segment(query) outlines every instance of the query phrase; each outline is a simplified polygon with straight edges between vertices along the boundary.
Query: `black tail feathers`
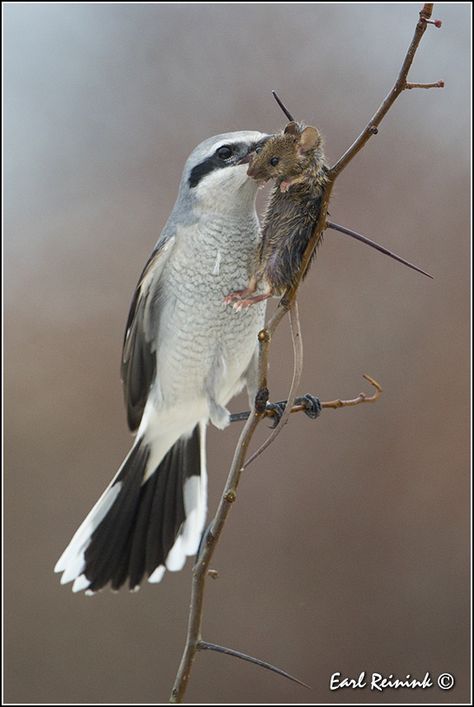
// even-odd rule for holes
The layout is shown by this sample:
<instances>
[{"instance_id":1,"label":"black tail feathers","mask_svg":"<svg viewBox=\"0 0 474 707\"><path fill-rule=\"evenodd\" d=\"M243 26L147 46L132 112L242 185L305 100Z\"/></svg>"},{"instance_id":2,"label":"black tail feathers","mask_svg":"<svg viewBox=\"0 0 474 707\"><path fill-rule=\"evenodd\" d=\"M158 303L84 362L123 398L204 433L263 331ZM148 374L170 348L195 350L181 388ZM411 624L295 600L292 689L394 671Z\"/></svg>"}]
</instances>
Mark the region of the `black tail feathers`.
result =
<instances>
[{"instance_id":1,"label":"black tail feathers","mask_svg":"<svg viewBox=\"0 0 474 707\"><path fill-rule=\"evenodd\" d=\"M165 569L180 569L187 555L196 553L205 519L206 505L206 469L200 467L205 454L201 454L201 433L199 424L188 438L181 437L168 452L150 476L142 483L150 456L150 447L143 439L137 441L114 481L78 530L56 567L56 571L64 571L62 581L75 580L73 591L85 589L93 593L110 583L112 590L118 590L127 580L131 590L138 587L146 575L152 581L159 581Z\"/></svg>"}]
</instances>

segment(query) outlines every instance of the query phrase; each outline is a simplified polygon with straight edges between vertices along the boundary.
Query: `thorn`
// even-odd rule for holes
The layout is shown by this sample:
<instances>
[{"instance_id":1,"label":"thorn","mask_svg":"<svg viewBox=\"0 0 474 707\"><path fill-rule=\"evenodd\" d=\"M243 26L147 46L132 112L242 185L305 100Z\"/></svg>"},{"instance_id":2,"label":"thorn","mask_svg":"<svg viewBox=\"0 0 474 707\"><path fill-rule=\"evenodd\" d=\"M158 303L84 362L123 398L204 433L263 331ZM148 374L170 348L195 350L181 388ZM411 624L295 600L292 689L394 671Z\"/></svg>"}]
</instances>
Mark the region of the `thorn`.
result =
<instances>
[{"instance_id":1,"label":"thorn","mask_svg":"<svg viewBox=\"0 0 474 707\"><path fill-rule=\"evenodd\" d=\"M288 119L293 122L294 120L293 116L291 114L288 110L284 105L280 98L278 96L276 92L277 91L272 90L272 93L275 99L282 110Z\"/></svg>"},{"instance_id":2,"label":"thorn","mask_svg":"<svg viewBox=\"0 0 474 707\"><path fill-rule=\"evenodd\" d=\"M311 689L311 687L307 684L283 670L269 663L236 650L211 643L203 641L199 641L197 645L198 649L203 650L211 650L238 658L256 665L276 673L306 688Z\"/></svg>"},{"instance_id":3,"label":"thorn","mask_svg":"<svg viewBox=\"0 0 474 707\"><path fill-rule=\"evenodd\" d=\"M213 579L217 579L219 576L218 571L214 569L208 569L208 575Z\"/></svg>"},{"instance_id":4,"label":"thorn","mask_svg":"<svg viewBox=\"0 0 474 707\"><path fill-rule=\"evenodd\" d=\"M424 275L429 278L433 279L432 275L406 260L397 255L393 252L375 242L363 235L352 230L329 221L326 221L326 228L333 229L360 241L386 255L394 259L412 269Z\"/></svg>"}]
</instances>

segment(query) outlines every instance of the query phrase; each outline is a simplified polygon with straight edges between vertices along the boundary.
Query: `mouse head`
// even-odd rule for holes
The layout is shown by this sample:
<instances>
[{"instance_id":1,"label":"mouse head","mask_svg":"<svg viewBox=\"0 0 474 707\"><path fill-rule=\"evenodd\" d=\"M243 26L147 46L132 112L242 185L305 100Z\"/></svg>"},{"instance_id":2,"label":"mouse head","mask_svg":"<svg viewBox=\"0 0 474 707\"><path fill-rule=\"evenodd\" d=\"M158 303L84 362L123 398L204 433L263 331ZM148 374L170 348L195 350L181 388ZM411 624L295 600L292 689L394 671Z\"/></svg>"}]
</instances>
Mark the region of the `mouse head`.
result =
<instances>
[{"instance_id":1,"label":"mouse head","mask_svg":"<svg viewBox=\"0 0 474 707\"><path fill-rule=\"evenodd\" d=\"M284 131L273 136L257 149L248 169L248 175L257 180L264 181L275 179L280 184L285 184L303 175L315 162L322 144L322 138L317 128L292 121L285 127Z\"/></svg>"}]
</instances>

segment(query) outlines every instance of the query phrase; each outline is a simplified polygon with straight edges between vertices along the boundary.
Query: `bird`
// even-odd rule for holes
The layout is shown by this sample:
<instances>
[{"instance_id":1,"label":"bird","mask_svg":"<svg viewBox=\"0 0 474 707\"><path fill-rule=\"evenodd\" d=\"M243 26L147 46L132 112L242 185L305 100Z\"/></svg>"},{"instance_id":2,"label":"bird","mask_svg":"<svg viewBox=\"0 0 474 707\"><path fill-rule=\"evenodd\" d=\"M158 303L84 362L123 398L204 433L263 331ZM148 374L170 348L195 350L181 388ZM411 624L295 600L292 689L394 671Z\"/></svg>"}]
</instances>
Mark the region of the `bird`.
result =
<instances>
[{"instance_id":1,"label":"bird","mask_svg":"<svg viewBox=\"0 0 474 707\"><path fill-rule=\"evenodd\" d=\"M230 422L229 401L245 387L252 403L257 389L258 333L265 323L265 301L239 313L224 303L229 291L246 287L261 235L255 204L258 183L246 174L251 155L271 136L258 131L240 131L220 134L202 141L191 153L184 166L175 205L142 272L133 295L123 341L121 372L128 425L134 436L132 447L104 492L80 526L56 564L55 571L62 573L61 584L72 582L72 591L94 594L108 585L114 592L127 583L130 590L137 590L145 578L152 583L160 582L166 570L181 570L188 556L196 555L206 523L207 506L206 429L209 423L223 430Z\"/></svg>"}]
</instances>

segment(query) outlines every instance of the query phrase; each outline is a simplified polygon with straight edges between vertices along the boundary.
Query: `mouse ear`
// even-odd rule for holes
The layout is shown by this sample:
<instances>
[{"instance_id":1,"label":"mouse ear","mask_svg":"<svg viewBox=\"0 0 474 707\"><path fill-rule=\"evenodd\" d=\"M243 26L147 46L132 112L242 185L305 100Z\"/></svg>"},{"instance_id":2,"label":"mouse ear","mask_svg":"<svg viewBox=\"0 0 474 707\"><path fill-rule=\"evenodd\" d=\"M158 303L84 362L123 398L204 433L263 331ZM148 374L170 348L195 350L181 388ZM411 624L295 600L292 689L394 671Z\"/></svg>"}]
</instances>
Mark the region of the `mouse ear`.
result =
<instances>
[{"instance_id":1,"label":"mouse ear","mask_svg":"<svg viewBox=\"0 0 474 707\"><path fill-rule=\"evenodd\" d=\"M320 133L315 127L309 126L303 130L299 139L299 146L300 152L304 153L309 151L314 148L319 144L320 140Z\"/></svg>"},{"instance_id":2,"label":"mouse ear","mask_svg":"<svg viewBox=\"0 0 474 707\"><path fill-rule=\"evenodd\" d=\"M288 123L284 130L284 134L294 135L295 136L299 136L299 132L298 125L295 121L290 121L292 122Z\"/></svg>"}]
</instances>

